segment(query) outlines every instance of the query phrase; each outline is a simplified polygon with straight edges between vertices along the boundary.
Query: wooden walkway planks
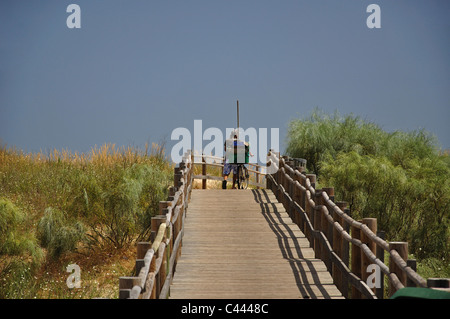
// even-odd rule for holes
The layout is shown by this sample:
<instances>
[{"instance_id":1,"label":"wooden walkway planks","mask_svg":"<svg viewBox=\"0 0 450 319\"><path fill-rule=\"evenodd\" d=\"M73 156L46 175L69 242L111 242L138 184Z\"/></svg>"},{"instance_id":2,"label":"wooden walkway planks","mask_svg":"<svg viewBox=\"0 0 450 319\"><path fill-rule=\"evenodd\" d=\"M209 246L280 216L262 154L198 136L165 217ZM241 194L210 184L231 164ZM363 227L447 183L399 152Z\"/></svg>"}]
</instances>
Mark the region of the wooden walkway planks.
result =
<instances>
[{"instance_id":1,"label":"wooden walkway planks","mask_svg":"<svg viewBox=\"0 0 450 319\"><path fill-rule=\"evenodd\" d=\"M304 235L293 222L270 190L193 190L186 216L181 256L178 262L170 291L170 298L183 299L210 298L211 299L234 298L342 298L341 294L332 282L332 278L322 261L314 258L314 253Z\"/></svg>"}]
</instances>

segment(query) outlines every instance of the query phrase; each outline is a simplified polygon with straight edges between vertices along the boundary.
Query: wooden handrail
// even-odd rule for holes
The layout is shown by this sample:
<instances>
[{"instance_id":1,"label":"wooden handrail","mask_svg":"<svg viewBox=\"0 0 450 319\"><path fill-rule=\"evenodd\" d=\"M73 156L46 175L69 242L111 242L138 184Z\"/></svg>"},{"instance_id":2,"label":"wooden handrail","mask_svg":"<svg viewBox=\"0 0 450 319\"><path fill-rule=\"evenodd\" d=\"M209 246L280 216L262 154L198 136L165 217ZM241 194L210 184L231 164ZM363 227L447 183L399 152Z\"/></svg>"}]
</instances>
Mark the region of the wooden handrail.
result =
<instances>
[{"instance_id":1,"label":"wooden handrail","mask_svg":"<svg viewBox=\"0 0 450 319\"><path fill-rule=\"evenodd\" d=\"M345 297L350 297L350 288L352 298L383 298L384 284L381 279L381 288L371 288L367 283L367 265L372 264L377 266L381 273L389 279L390 296L399 289L409 285L415 285L419 287L427 287L427 282L407 264L407 243L386 241L378 235L373 219L354 220L349 214L345 202L335 202L333 188L315 189L316 178L315 174L306 174L297 167L290 166L295 162L286 160L277 153L269 152L265 172L260 165L250 163L255 169L248 170L260 177L255 184L272 190L293 220L305 234L315 252L317 258L321 258L332 275L334 283ZM156 298L167 298L180 252L184 230L184 220L186 215L194 179L222 179L218 176L207 175L207 166L223 167L223 158L205 155L194 155L189 151L183 156L183 160L174 169L174 185L171 189L167 201L160 202L160 215L152 218L151 242L138 242L135 277L119 277L119 298L141 299ZM194 175L194 165L202 165L202 175ZM384 252L389 253L389 266L384 263ZM194 162L194 157L201 158L202 162ZM261 183L261 177L265 177L265 184ZM207 158L217 162L208 163ZM350 248L352 260L349 260Z\"/></svg>"},{"instance_id":2,"label":"wooden handrail","mask_svg":"<svg viewBox=\"0 0 450 319\"><path fill-rule=\"evenodd\" d=\"M198 174L194 175L194 179L200 179L204 181L202 184L202 188L205 189L207 188L206 184L206 180L213 180L222 181L224 177L220 176L208 175L207 173L207 169L209 166L213 167L217 167L224 168L224 158L210 155L202 155L196 154L192 156L192 165L202 165L202 174ZM254 174L255 178L255 182L251 177L248 183L253 186L265 188L266 183L262 181L266 174L267 173L263 170L267 167L265 165L261 165L254 163L247 163L249 172ZM214 161L208 161L209 159ZM255 169L249 168L254 167Z\"/></svg>"},{"instance_id":3,"label":"wooden handrail","mask_svg":"<svg viewBox=\"0 0 450 319\"><path fill-rule=\"evenodd\" d=\"M268 155L268 166L272 166L278 169L275 173L267 175L268 188L272 189L280 202L282 202L292 218L306 235L317 256L323 259L328 269L333 274L333 280L345 297L348 297L349 284L352 288L352 297L383 298L383 287L376 289L370 289L363 277L367 277L366 269L362 269L362 261L376 265L379 269L389 280L391 294L407 285L411 283L419 287L427 287L427 282L406 263L407 251L401 256L396 249L391 249L389 243L379 236L364 221L356 221L338 206L326 190L332 190L334 198L334 190L331 188L316 190L314 186L315 181L315 175L310 175L314 180L312 183L308 175L289 165L283 157L279 158L275 152ZM352 250L359 249L360 253L354 254L353 258L362 258L357 262L352 262L352 268L359 268L350 270L348 256L349 245L353 246ZM388 252L391 261L388 267L384 262L383 251ZM358 231L358 236L350 236L350 228L354 232ZM397 248L403 250L407 243L399 243L402 248ZM381 248L380 252L376 247Z\"/></svg>"},{"instance_id":4,"label":"wooden handrail","mask_svg":"<svg viewBox=\"0 0 450 319\"><path fill-rule=\"evenodd\" d=\"M152 232L151 238L153 238L152 242L142 242L138 243L138 255L136 261L136 277L119 277L119 299L142 299L167 298L175 267L179 256L183 232L184 220L192 188L193 176L193 166L191 160L191 153L187 152L183 157L183 161L174 168L174 187L172 187L167 201L160 202L160 214L152 219Z\"/></svg>"}]
</instances>

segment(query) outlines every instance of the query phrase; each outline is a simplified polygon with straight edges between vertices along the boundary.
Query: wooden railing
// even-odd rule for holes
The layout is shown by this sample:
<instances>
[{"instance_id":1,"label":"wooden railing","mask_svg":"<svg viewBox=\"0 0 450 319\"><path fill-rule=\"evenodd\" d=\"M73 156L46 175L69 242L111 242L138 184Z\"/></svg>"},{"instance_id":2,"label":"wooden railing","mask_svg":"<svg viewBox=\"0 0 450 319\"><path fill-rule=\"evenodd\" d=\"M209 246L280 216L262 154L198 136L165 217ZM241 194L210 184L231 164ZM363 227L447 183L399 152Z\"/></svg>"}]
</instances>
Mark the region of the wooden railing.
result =
<instances>
[{"instance_id":1,"label":"wooden railing","mask_svg":"<svg viewBox=\"0 0 450 319\"><path fill-rule=\"evenodd\" d=\"M315 189L316 175L304 173L304 161L297 159L291 160L285 157L279 158L279 154L270 151L265 172L261 165L251 164L255 169L249 169L256 179L250 182L256 186L271 189L294 221L304 233L315 252L315 257L323 260L332 276L335 284L346 298L384 298L384 275L389 279L389 295L406 286L433 287L433 280L425 280L414 271L415 262L407 259L408 253L406 242L385 242L383 232L377 232L376 219L367 217L358 222L351 217L346 202L334 202L334 188ZM137 247L137 257L135 265L135 276L119 278L119 299L168 299L171 284L181 250L185 219L194 179L203 179L202 188L206 188L206 179L222 180L221 176L207 174L207 166L223 168L222 158L200 155L201 161L188 151L180 162L174 169L174 186L170 188L168 200L160 202L159 214L151 219L151 237L149 242L138 242ZM366 282L373 269L370 265L376 265L381 273L380 279L381 285L371 289ZM202 173L194 175L194 164L201 165ZM389 253L389 267L384 262L384 252Z\"/></svg>"},{"instance_id":2,"label":"wooden railing","mask_svg":"<svg viewBox=\"0 0 450 319\"><path fill-rule=\"evenodd\" d=\"M135 276L119 277L119 299L166 299L169 295L169 290L181 251L184 221L192 188L194 179L202 179L202 188L206 189L206 180L222 180L223 158L205 155L194 155L189 151L184 154L181 162L174 169L174 186L170 188L169 200L160 202L159 215L152 217L150 242L137 242L137 254L134 272ZM249 184L258 187L265 187L265 173L261 165L249 163L248 168L251 176ZM220 174L208 174L207 167L219 167ZM194 164L201 167L201 174L194 175Z\"/></svg>"},{"instance_id":3,"label":"wooden railing","mask_svg":"<svg viewBox=\"0 0 450 319\"><path fill-rule=\"evenodd\" d=\"M201 166L201 174L195 174L193 178L202 180L202 189L207 189L207 180L212 180L223 181L222 171L224 164L224 158L215 156L207 155L192 155L192 161L194 165ZM261 165L254 163L248 163L247 166L250 177L249 181L249 185L265 188L266 184L265 178L266 174L265 169L266 165ZM215 167L220 169L220 174L208 174L208 166Z\"/></svg>"},{"instance_id":4,"label":"wooden railing","mask_svg":"<svg viewBox=\"0 0 450 319\"><path fill-rule=\"evenodd\" d=\"M176 268L177 261L180 255L184 221L193 183L193 167L190 153L186 153L183 157L183 161L174 168L174 186L170 188L169 197L167 201L160 201L159 214L151 219L151 235L150 242L139 242L137 245L137 257L135 267L135 277L119 277L119 299L164 299L168 297L170 285Z\"/></svg>"},{"instance_id":5,"label":"wooden railing","mask_svg":"<svg viewBox=\"0 0 450 319\"><path fill-rule=\"evenodd\" d=\"M315 189L316 175L312 174L305 174L303 167L297 167L293 161L286 157L279 158L279 154L271 152L268 158L268 167L272 165L275 173L266 176L268 189L272 189L293 220L305 234L315 252L315 257L323 260L332 276L335 284L345 297L354 299L365 298L373 299L378 298L384 298L384 275L388 278L389 296L405 286L412 287L434 287L435 279L431 279L427 281L415 272L415 260L408 260L408 242L385 242L384 232L377 232L377 222L375 218L364 218L358 222L350 216L346 202L335 202L333 188ZM385 251L389 256L388 267L384 261ZM379 276L372 275L376 268ZM372 288L368 286L367 281L371 284ZM374 283L372 279L379 279Z\"/></svg>"}]
</instances>

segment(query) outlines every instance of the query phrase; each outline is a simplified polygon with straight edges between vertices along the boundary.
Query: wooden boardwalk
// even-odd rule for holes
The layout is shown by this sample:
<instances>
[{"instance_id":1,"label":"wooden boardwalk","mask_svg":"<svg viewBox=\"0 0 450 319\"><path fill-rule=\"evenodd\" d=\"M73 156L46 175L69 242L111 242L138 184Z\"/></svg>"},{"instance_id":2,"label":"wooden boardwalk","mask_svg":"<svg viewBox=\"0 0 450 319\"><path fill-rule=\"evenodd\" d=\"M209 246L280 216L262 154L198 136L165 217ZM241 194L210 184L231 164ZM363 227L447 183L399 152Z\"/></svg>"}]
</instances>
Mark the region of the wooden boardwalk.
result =
<instances>
[{"instance_id":1,"label":"wooden boardwalk","mask_svg":"<svg viewBox=\"0 0 450 319\"><path fill-rule=\"evenodd\" d=\"M314 252L309 246L308 241L298 227L293 223L283 207L270 190L211 190L192 190L192 195L186 215L181 256L177 263L176 270L170 290L170 298L179 299L196 299L200 298L217 299L228 298L232 299L281 298L297 299L308 298L343 298L321 260L314 258Z\"/></svg>"}]
</instances>

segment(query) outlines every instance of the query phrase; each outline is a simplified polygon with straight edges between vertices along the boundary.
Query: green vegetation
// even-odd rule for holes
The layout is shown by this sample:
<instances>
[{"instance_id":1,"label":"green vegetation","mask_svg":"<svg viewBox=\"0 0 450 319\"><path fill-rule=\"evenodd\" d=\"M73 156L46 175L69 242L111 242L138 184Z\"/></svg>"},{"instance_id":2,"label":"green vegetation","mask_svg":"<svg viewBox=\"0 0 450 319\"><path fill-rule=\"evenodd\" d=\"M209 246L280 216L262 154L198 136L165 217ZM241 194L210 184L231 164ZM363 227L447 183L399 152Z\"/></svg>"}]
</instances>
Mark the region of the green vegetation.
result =
<instances>
[{"instance_id":1,"label":"green vegetation","mask_svg":"<svg viewBox=\"0 0 450 319\"><path fill-rule=\"evenodd\" d=\"M403 132L386 132L377 125L352 115L342 117L337 113L330 115L325 114L316 109L309 118L292 120L289 125L287 155L307 159L308 170L317 174L320 185L335 187L336 199L349 201L353 218L374 217L378 219L378 229L386 231L388 240L409 241L409 250L420 262L418 267L419 273L422 268L427 275L434 273L433 269L440 271L440 277L449 276L450 220L450 162L448 153L439 152L437 140L425 131Z\"/></svg>"},{"instance_id":2,"label":"green vegetation","mask_svg":"<svg viewBox=\"0 0 450 319\"><path fill-rule=\"evenodd\" d=\"M68 222L65 214L58 210L50 207L45 210L44 216L40 220L38 226L38 237L42 247L47 248L50 256L56 258L60 257L65 252L75 251L77 245L81 240L85 233L85 227L81 222L77 221L70 223Z\"/></svg>"},{"instance_id":3,"label":"green vegetation","mask_svg":"<svg viewBox=\"0 0 450 319\"><path fill-rule=\"evenodd\" d=\"M148 240L151 217L158 213L159 201L167 199L168 188L172 182L173 169L164 156L164 149L156 145L143 151L135 148L116 149L113 145L105 145L99 149L95 148L88 154L73 154L67 151L54 151L48 154L28 154L2 146L0 150L0 298L71 298L114 297L118 295L117 279L121 270L127 276L134 265L129 265L128 251L135 252L133 245L140 240ZM64 268L70 263L78 263L83 272L84 289L70 290L65 283L68 274ZM115 272L113 276L103 275ZM98 272L99 267L105 271Z\"/></svg>"}]
</instances>

